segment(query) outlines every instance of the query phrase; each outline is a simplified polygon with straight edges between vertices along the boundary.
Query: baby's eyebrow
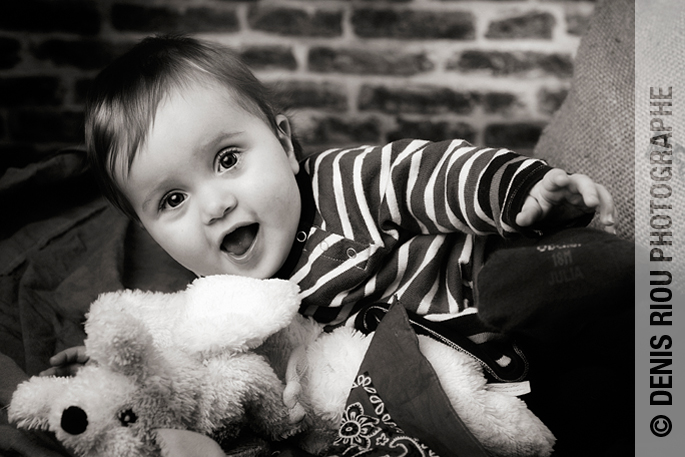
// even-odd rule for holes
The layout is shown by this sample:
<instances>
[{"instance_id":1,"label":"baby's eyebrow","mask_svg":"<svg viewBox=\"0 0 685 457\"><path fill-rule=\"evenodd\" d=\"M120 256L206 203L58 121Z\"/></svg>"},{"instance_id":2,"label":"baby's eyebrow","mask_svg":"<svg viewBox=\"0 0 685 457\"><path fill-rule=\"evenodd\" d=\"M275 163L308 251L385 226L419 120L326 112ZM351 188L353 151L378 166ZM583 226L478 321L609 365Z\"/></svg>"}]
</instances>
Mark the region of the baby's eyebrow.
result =
<instances>
[{"instance_id":1,"label":"baby's eyebrow","mask_svg":"<svg viewBox=\"0 0 685 457\"><path fill-rule=\"evenodd\" d=\"M201 143L194 152L197 154L201 154L209 148L210 150L217 148L219 144L223 142L231 139L238 136L242 135L245 131L229 131L227 132L221 132L216 135L208 140Z\"/></svg>"}]
</instances>

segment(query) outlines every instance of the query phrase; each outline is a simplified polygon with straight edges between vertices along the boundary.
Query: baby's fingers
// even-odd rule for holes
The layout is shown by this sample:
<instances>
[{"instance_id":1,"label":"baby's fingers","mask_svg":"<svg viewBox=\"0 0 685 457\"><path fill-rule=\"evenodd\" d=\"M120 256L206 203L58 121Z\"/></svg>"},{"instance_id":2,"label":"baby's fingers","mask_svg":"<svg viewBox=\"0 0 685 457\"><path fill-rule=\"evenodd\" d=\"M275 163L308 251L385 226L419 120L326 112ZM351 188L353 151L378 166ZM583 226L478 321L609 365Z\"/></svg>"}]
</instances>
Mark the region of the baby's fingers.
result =
<instances>
[{"instance_id":1,"label":"baby's fingers","mask_svg":"<svg viewBox=\"0 0 685 457\"><path fill-rule=\"evenodd\" d=\"M305 411L299 400L302 388L298 369L298 365L304 361L305 353L303 346L298 346L291 354L286 369L286 385L283 394L283 400L285 405L289 410L291 423L295 424L301 421L305 415Z\"/></svg>"},{"instance_id":2,"label":"baby's fingers","mask_svg":"<svg viewBox=\"0 0 685 457\"><path fill-rule=\"evenodd\" d=\"M218 443L209 437L189 430L165 429L155 429L155 439L161 450L162 457L187 457L192 456L215 457L227 457L221 448Z\"/></svg>"},{"instance_id":3,"label":"baby's fingers","mask_svg":"<svg viewBox=\"0 0 685 457\"><path fill-rule=\"evenodd\" d=\"M75 346L62 351L50 358L49 362L52 367L40 373L41 376L73 376L90 358L86 355L85 346Z\"/></svg>"},{"instance_id":4,"label":"baby's fingers","mask_svg":"<svg viewBox=\"0 0 685 457\"><path fill-rule=\"evenodd\" d=\"M582 198L582 202L588 209L598 209L600 205L601 201L598 191L598 185L588 176L580 174L575 174L571 176L571 184L569 187L569 191L579 194Z\"/></svg>"},{"instance_id":5,"label":"baby's fingers","mask_svg":"<svg viewBox=\"0 0 685 457\"><path fill-rule=\"evenodd\" d=\"M543 217L543 210L538 201L534 197L528 196L524 202L522 206L521 210L516 216L515 220L517 225L521 227L526 227L531 225Z\"/></svg>"},{"instance_id":6,"label":"baby's fingers","mask_svg":"<svg viewBox=\"0 0 685 457\"><path fill-rule=\"evenodd\" d=\"M597 190L600 201L599 208L599 220L607 232L615 234L616 230L614 226L616 219L616 209L614 205L612 196L606 188L601 185L597 185Z\"/></svg>"},{"instance_id":7,"label":"baby's fingers","mask_svg":"<svg viewBox=\"0 0 685 457\"><path fill-rule=\"evenodd\" d=\"M541 182L542 190L548 192L553 195L557 193L559 190L564 189L568 187L570 183L570 177L563 169L555 168L548 172L544 177ZM551 195L546 195L547 197L551 197Z\"/></svg>"},{"instance_id":8,"label":"baby's fingers","mask_svg":"<svg viewBox=\"0 0 685 457\"><path fill-rule=\"evenodd\" d=\"M52 367L43 371L39 373L39 376L51 376L66 377L75 376L79 369L83 367L83 364L71 364L65 365Z\"/></svg>"},{"instance_id":9,"label":"baby's fingers","mask_svg":"<svg viewBox=\"0 0 685 457\"><path fill-rule=\"evenodd\" d=\"M58 366L77 363L78 364L83 364L88 361L88 357L86 354L84 346L78 346L74 347L71 347L60 352L50 358L50 364L53 366Z\"/></svg>"},{"instance_id":10,"label":"baby's fingers","mask_svg":"<svg viewBox=\"0 0 685 457\"><path fill-rule=\"evenodd\" d=\"M584 175L571 175L572 184L569 190L577 192L582 198L583 206L598 213L599 217L599 221L604 227L607 232L615 234L616 230L614 226L616 218L616 210L614 205L612 196L604 186L596 183L590 178Z\"/></svg>"}]
</instances>

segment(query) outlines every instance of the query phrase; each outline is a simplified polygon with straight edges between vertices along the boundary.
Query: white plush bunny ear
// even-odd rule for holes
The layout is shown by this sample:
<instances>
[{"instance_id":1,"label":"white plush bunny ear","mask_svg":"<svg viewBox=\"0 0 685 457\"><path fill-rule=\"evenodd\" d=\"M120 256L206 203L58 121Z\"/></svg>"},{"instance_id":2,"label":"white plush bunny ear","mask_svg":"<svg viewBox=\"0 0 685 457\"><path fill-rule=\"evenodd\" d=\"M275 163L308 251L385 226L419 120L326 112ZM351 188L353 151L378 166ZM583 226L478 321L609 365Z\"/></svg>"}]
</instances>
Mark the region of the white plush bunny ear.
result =
<instances>
[{"instance_id":1,"label":"white plush bunny ear","mask_svg":"<svg viewBox=\"0 0 685 457\"><path fill-rule=\"evenodd\" d=\"M167 375L169 371L169 365L149 330L148 326L137 316L124 311L117 311L113 309L104 309L95 314L90 315L86 324L87 337L84 343L86 347L86 352L89 357L100 364L109 367L113 372L118 372L135 380L139 383L144 383L149 376L156 376Z\"/></svg>"},{"instance_id":2,"label":"white plush bunny ear","mask_svg":"<svg viewBox=\"0 0 685 457\"><path fill-rule=\"evenodd\" d=\"M21 383L14 392L8 410L8 418L10 422L16 424L19 428L47 430L49 427L49 419L51 412L54 399L62 395L68 384L71 378L50 376L46 377L35 376L30 379Z\"/></svg>"},{"instance_id":3,"label":"white plush bunny ear","mask_svg":"<svg viewBox=\"0 0 685 457\"><path fill-rule=\"evenodd\" d=\"M173 326L177 320L177 314L185 305L185 291L173 293L152 292L137 290L122 290L102 294L91 304L87 317L85 329L93 346L100 344L108 344L113 332L117 332L126 327L127 316L131 316L146 328L159 348L168 348L172 343ZM105 333L100 333L103 329Z\"/></svg>"},{"instance_id":4,"label":"white plush bunny ear","mask_svg":"<svg viewBox=\"0 0 685 457\"><path fill-rule=\"evenodd\" d=\"M288 325L297 313L300 304L298 286L290 281L275 279L259 279L230 275L217 275L200 278L194 281L187 290L185 311L179 315L179 320L174 337L176 342L187 351L192 352L244 351L258 346L269 336Z\"/></svg>"}]
</instances>

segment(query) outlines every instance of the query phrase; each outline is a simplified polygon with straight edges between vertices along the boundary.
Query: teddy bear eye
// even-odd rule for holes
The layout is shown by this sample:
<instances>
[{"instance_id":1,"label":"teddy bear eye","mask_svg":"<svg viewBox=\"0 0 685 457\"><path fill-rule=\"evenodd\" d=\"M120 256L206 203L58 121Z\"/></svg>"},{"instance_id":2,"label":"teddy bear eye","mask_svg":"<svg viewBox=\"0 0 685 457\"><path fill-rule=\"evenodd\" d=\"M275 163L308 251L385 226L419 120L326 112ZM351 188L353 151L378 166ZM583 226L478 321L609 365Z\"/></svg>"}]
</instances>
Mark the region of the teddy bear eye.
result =
<instances>
[{"instance_id":1,"label":"teddy bear eye","mask_svg":"<svg viewBox=\"0 0 685 457\"><path fill-rule=\"evenodd\" d=\"M126 427L130 424L135 423L137 419L137 417L135 413L134 413L132 409L127 409L125 410L120 412L118 416L118 418L122 425Z\"/></svg>"}]
</instances>

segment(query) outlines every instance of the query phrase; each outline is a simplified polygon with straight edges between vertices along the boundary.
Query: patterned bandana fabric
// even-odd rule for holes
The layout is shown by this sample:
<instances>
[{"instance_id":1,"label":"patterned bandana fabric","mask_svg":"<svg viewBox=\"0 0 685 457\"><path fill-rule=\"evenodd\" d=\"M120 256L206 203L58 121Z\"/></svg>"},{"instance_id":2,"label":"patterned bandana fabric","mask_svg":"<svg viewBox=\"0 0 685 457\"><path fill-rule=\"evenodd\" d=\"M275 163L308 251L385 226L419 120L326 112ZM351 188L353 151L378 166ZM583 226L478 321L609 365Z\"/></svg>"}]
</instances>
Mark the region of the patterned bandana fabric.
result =
<instances>
[{"instance_id":1,"label":"patterned bandana fabric","mask_svg":"<svg viewBox=\"0 0 685 457\"><path fill-rule=\"evenodd\" d=\"M368 372L364 372L357 377L353 384L341 425L333 449L328 455L353 456L395 456L438 457L435 453L417 439L407 435L397 424L389 413L384 401L379 395Z\"/></svg>"},{"instance_id":2,"label":"patterned bandana fabric","mask_svg":"<svg viewBox=\"0 0 685 457\"><path fill-rule=\"evenodd\" d=\"M403 306L395 303L389 310L379 325L352 388L335 445L329 452L328 456L366 456L398 456L486 457L484 449L465 426L452 407L440 384L435 371L419 350L418 341Z\"/></svg>"}]
</instances>

